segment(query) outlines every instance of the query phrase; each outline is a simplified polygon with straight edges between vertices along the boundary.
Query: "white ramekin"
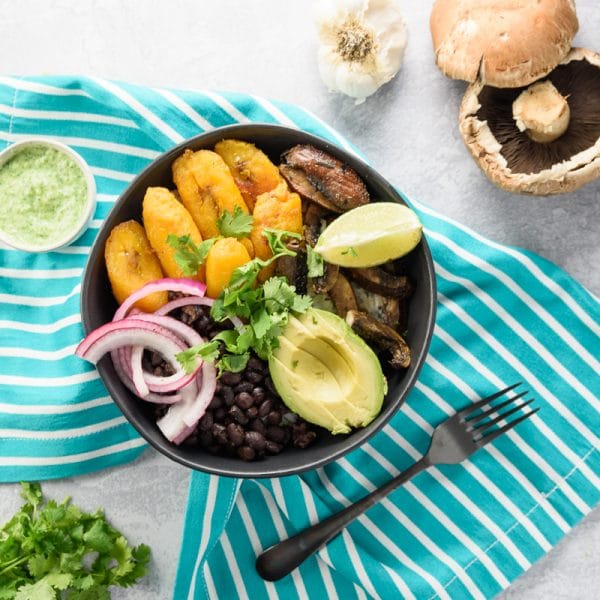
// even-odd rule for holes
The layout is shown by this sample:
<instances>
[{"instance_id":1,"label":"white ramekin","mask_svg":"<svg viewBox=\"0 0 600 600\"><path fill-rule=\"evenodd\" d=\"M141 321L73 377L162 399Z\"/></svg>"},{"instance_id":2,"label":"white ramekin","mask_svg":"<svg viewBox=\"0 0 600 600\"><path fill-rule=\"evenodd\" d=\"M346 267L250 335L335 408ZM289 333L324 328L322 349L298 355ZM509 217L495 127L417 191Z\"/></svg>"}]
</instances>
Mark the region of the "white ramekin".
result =
<instances>
[{"instance_id":1,"label":"white ramekin","mask_svg":"<svg viewBox=\"0 0 600 600\"><path fill-rule=\"evenodd\" d=\"M87 190L86 205L79 220L73 228L65 232L62 238L48 245L29 245L11 237L5 232L0 229L0 240L13 248L29 252L47 252L65 247L82 235L87 228L93 216L96 205L96 187L94 178L90 168L79 154L64 144L45 138L29 138L14 143L0 153L0 168L14 156L28 146L46 146L57 150L71 157L79 167L85 178Z\"/></svg>"}]
</instances>

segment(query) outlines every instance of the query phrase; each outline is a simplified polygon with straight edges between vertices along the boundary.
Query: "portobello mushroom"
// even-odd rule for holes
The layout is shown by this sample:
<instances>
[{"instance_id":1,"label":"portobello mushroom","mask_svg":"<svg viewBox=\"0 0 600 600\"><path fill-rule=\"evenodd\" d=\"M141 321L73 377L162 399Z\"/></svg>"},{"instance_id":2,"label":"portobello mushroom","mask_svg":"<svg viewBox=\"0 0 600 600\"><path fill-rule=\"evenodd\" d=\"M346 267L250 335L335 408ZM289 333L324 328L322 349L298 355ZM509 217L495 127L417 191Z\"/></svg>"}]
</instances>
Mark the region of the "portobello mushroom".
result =
<instances>
[{"instance_id":1,"label":"portobello mushroom","mask_svg":"<svg viewBox=\"0 0 600 600\"><path fill-rule=\"evenodd\" d=\"M357 303L353 289L346 277L340 273L338 275L335 283L329 291L329 295L335 307L337 314L344 319L349 311L357 311L358 309Z\"/></svg>"},{"instance_id":2,"label":"portobello mushroom","mask_svg":"<svg viewBox=\"0 0 600 600\"><path fill-rule=\"evenodd\" d=\"M276 260L275 274L286 278L291 285L294 285L298 294L305 294L307 291L308 283L307 270L306 251L304 247L304 243L297 240L293 240L287 244L288 248L296 252L296 256L282 256Z\"/></svg>"},{"instance_id":3,"label":"portobello mushroom","mask_svg":"<svg viewBox=\"0 0 600 600\"><path fill-rule=\"evenodd\" d=\"M304 232L306 243L313 247L315 246L322 230L326 224L325 218L330 213L320 205L310 203L311 205L307 210L304 219ZM319 277L311 278L310 284L312 293L317 294L326 294L334 285L338 276L339 270L339 266L324 262L324 271L323 275Z\"/></svg>"},{"instance_id":4,"label":"portobello mushroom","mask_svg":"<svg viewBox=\"0 0 600 600\"><path fill-rule=\"evenodd\" d=\"M367 314L360 311L350 310L346 314L346 321L355 332L378 350L389 352L390 357L388 361L391 367L395 369L407 368L410 364L411 355L409 346L400 334L394 329L374 319Z\"/></svg>"},{"instance_id":5,"label":"portobello mushroom","mask_svg":"<svg viewBox=\"0 0 600 600\"><path fill-rule=\"evenodd\" d=\"M411 280L406 276L397 276L387 272L381 268L375 267L369 268L360 268L350 269L349 272L353 280L366 289L380 295L393 297L398 299L408 297L413 294L414 286Z\"/></svg>"},{"instance_id":6,"label":"portobello mushroom","mask_svg":"<svg viewBox=\"0 0 600 600\"><path fill-rule=\"evenodd\" d=\"M368 191L364 183L353 169L333 156L313 146L303 144L294 146L282 155L282 159L287 166L300 171L305 175L309 183L331 203L337 207L337 212L343 212L368 203L370 199Z\"/></svg>"},{"instance_id":7,"label":"portobello mushroom","mask_svg":"<svg viewBox=\"0 0 600 600\"><path fill-rule=\"evenodd\" d=\"M341 209L337 205L332 202L321 192L311 182L305 172L300 169L292 167L283 163L279 168L281 174L287 182L291 189L297 193L305 200L311 201L333 212L340 213Z\"/></svg>"},{"instance_id":8,"label":"portobello mushroom","mask_svg":"<svg viewBox=\"0 0 600 600\"><path fill-rule=\"evenodd\" d=\"M354 294L359 310L369 315L376 320L391 327L396 327L400 318L400 303L399 299L381 295L367 290L353 281L352 286Z\"/></svg>"}]
</instances>

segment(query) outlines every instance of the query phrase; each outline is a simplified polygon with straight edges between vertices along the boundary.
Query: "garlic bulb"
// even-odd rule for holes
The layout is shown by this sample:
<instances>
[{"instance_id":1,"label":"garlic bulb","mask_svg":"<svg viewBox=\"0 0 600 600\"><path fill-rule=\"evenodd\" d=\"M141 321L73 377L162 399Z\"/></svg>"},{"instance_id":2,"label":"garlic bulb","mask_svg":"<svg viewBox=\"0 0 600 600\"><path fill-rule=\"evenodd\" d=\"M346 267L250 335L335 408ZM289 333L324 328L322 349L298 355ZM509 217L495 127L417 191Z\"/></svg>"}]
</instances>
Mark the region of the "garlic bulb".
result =
<instances>
[{"instance_id":1,"label":"garlic bulb","mask_svg":"<svg viewBox=\"0 0 600 600\"><path fill-rule=\"evenodd\" d=\"M407 41L407 32L405 23L396 0L318 0L316 7L316 21L320 43L318 60L321 77L330 90L341 92L356 99L357 104L362 102L382 85L392 79L400 69Z\"/></svg>"}]
</instances>

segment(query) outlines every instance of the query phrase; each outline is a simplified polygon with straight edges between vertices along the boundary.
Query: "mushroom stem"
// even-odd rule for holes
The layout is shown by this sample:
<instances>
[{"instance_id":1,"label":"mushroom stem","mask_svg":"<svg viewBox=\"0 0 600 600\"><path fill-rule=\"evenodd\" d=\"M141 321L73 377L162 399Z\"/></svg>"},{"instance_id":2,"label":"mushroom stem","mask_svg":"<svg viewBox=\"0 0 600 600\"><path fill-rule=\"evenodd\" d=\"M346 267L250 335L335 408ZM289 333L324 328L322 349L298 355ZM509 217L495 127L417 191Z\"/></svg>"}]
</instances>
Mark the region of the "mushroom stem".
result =
<instances>
[{"instance_id":1,"label":"mushroom stem","mask_svg":"<svg viewBox=\"0 0 600 600\"><path fill-rule=\"evenodd\" d=\"M533 84L521 93L513 103L513 117L519 130L527 133L532 140L541 143L547 143L553 141L563 135L569 125L570 111L566 97L562 96L550 80Z\"/></svg>"}]
</instances>

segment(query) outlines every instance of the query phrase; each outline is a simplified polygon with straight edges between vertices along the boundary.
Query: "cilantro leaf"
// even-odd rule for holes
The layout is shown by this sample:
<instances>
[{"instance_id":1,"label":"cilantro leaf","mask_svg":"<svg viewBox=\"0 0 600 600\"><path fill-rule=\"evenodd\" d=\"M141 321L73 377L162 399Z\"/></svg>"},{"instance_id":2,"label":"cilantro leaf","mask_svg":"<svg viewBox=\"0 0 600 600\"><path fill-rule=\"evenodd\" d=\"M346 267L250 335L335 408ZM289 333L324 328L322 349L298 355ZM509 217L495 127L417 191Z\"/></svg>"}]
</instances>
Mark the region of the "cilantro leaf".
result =
<instances>
[{"instance_id":1,"label":"cilantro leaf","mask_svg":"<svg viewBox=\"0 0 600 600\"><path fill-rule=\"evenodd\" d=\"M353 246L349 246L347 249L340 253L343 255L349 255L355 257L359 256L358 255L356 250Z\"/></svg>"},{"instance_id":2,"label":"cilantro leaf","mask_svg":"<svg viewBox=\"0 0 600 600\"><path fill-rule=\"evenodd\" d=\"M322 256L314 250L311 246L307 244L306 248L307 252L307 266L308 270L307 275L310 278L320 277L324 275L324 260Z\"/></svg>"},{"instance_id":3,"label":"cilantro leaf","mask_svg":"<svg viewBox=\"0 0 600 600\"><path fill-rule=\"evenodd\" d=\"M221 234L225 237L232 237L239 239L248 236L252 230L253 224L253 216L250 214L244 213L239 206L235 206L232 214L226 210L223 212L217 220L217 226Z\"/></svg>"},{"instance_id":4,"label":"cilantro leaf","mask_svg":"<svg viewBox=\"0 0 600 600\"><path fill-rule=\"evenodd\" d=\"M198 357L209 362L216 360L219 355L219 342L215 340L191 347L175 355L178 360L187 374L192 373L196 367Z\"/></svg>"},{"instance_id":5,"label":"cilantro leaf","mask_svg":"<svg viewBox=\"0 0 600 600\"><path fill-rule=\"evenodd\" d=\"M110 596L108 588L113 585L125 586L132 585L147 572L150 550L145 546L132 547L122 534L109 524L103 512L85 513L71 503L69 497L59 504L53 500L44 501L41 489L38 483L22 484L22 495L25 501L20 509L0 530L0 599L33 600L55 600L59 598L75 600L108 600Z\"/></svg>"},{"instance_id":6,"label":"cilantro leaf","mask_svg":"<svg viewBox=\"0 0 600 600\"><path fill-rule=\"evenodd\" d=\"M296 252L287 247L283 238L302 239L302 235L294 232L269 228L264 228L261 233L266 239L273 254L278 256L277 257L286 255L291 256L296 256Z\"/></svg>"},{"instance_id":7,"label":"cilantro leaf","mask_svg":"<svg viewBox=\"0 0 600 600\"><path fill-rule=\"evenodd\" d=\"M203 241L198 245L193 242L190 235L178 236L170 233L167 237L167 242L175 251L173 258L182 271L187 276L195 276L200 268L204 263L209 253L217 238L210 238Z\"/></svg>"}]
</instances>

